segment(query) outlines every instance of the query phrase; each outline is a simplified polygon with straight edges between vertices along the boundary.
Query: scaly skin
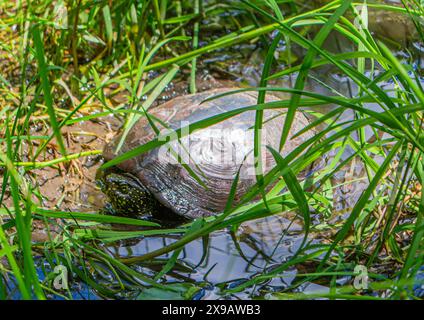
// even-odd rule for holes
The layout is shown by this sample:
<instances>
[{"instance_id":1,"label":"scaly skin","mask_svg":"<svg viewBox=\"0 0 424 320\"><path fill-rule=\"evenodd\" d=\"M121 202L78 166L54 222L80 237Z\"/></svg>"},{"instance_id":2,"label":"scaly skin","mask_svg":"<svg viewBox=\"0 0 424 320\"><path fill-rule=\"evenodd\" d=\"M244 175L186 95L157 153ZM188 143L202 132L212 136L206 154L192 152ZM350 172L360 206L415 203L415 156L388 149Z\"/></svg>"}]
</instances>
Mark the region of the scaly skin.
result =
<instances>
[{"instance_id":1,"label":"scaly skin","mask_svg":"<svg viewBox=\"0 0 424 320\"><path fill-rule=\"evenodd\" d=\"M153 196L151 194L141 183L136 177L128 173L105 172L98 180L101 189L107 196L113 212L117 214L131 217L138 216L152 215L160 206Z\"/></svg>"}]
</instances>

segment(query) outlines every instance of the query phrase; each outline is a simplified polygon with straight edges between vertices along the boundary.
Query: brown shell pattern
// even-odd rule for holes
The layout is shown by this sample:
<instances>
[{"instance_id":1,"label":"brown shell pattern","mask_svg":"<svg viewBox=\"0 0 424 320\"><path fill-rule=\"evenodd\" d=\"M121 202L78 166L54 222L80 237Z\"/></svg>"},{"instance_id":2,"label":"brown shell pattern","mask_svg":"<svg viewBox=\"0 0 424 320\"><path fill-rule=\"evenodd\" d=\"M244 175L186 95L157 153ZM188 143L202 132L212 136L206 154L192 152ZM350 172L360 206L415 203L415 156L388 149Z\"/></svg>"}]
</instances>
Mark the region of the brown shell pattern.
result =
<instances>
[{"instance_id":1,"label":"brown shell pattern","mask_svg":"<svg viewBox=\"0 0 424 320\"><path fill-rule=\"evenodd\" d=\"M248 111L206 128L195 131L189 135L169 142L160 148L155 149L119 164L119 168L137 176L140 180L162 204L178 214L190 218L213 215L220 212L224 209L234 178L239 170L239 182L236 194L235 203L256 181L253 158L255 111ZM246 92L228 95L202 103L206 99L218 94L234 90L238 88L220 88L196 94L179 97L149 110L152 119L160 119L154 123L162 134L180 128L221 113L257 104L257 93ZM273 166L275 162L266 145L278 150L286 109L264 110L264 121L262 134L262 155L264 172L268 172ZM122 154L151 140L157 136L144 116L135 125L128 134L123 145L118 154ZM287 154L300 144L312 136L311 131L293 139L289 138L308 124L308 119L298 111L288 140L282 152L283 156ZM104 149L104 156L107 161L116 156L115 150L119 136ZM203 187L181 163L189 167L207 187ZM268 93L266 102L279 100Z\"/></svg>"}]
</instances>

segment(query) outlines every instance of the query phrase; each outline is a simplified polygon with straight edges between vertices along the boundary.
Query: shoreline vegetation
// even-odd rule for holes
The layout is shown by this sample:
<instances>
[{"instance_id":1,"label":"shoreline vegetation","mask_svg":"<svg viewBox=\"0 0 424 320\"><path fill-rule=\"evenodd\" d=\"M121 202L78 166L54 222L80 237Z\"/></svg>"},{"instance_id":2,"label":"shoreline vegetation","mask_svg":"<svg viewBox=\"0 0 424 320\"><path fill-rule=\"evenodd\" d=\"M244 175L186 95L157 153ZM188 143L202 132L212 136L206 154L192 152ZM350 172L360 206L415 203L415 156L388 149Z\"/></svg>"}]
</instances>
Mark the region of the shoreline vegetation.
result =
<instances>
[{"instance_id":1,"label":"shoreline vegetation","mask_svg":"<svg viewBox=\"0 0 424 320\"><path fill-rule=\"evenodd\" d=\"M420 0L378 1L301 1L253 0L201 1L169 0L131 1L42 0L38 1L0 1L0 205L0 299L347 299L423 299L424 251L424 195L421 188L424 177L424 77L424 7ZM177 96L204 91L217 82L258 93L257 104L236 112L256 112L254 154L260 153L264 109L279 108L286 113L279 146L285 145L297 111L302 110L311 122L297 134L317 132L284 157L275 150L275 167L267 173L257 171L257 182L235 206L232 191L222 215L175 224L105 214L106 199L96 184L96 173L166 143L157 138L106 163L101 155L104 146L119 132L128 132L150 109ZM226 113L191 124L191 130L200 130L234 116L235 112ZM229 265L233 258L245 263L234 275ZM318 167L304 179L299 175L318 162ZM278 102L266 102L266 93L280 97ZM358 275L365 282L367 286L357 287Z\"/></svg>"}]
</instances>

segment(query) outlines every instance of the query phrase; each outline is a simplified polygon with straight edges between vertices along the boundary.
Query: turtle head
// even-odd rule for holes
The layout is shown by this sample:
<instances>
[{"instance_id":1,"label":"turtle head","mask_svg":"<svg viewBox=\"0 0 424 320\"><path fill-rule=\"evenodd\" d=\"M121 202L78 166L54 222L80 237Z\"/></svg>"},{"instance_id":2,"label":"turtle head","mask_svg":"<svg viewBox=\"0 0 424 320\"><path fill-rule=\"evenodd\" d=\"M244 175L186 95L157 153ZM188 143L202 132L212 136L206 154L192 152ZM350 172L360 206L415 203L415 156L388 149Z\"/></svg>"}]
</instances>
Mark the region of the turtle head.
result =
<instances>
[{"instance_id":1,"label":"turtle head","mask_svg":"<svg viewBox=\"0 0 424 320\"><path fill-rule=\"evenodd\" d=\"M112 212L120 215L131 216L139 216L152 214L156 202L153 196L147 188L134 176L128 173L114 172L103 172L97 176L98 183L103 193L105 193L109 200L109 206Z\"/></svg>"}]
</instances>

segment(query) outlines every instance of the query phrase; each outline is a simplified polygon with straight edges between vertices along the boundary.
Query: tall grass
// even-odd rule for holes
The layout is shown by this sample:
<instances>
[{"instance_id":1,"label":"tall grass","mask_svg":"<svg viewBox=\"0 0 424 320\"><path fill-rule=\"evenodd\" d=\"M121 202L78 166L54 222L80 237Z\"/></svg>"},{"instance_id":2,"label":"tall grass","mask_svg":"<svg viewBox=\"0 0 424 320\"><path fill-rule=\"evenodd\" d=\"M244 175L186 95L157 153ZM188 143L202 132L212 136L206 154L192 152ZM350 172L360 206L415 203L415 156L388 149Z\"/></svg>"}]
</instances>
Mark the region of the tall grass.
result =
<instances>
[{"instance_id":1,"label":"tall grass","mask_svg":"<svg viewBox=\"0 0 424 320\"><path fill-rule=\"evenodd\" d=\"M58 290L53 287L54 266L65 265L74 279L84 282L101 296L119 297L126 292L146 292L144 288L153 288L159 292L189 298L198 288L192 284L164 284L160 280L178 265L181 251L185 245L218 230L238 227L244 222L293 211L303 223L305 234L303 243L293 257L235 286L222 290L222 294L236 293L281 276L291 267L309 263L316 265L316 271L304 274L284 292L270 293L273 298L339 298L368 299L366 292L355 291L351 286L338 286L335 280L360 263L378 271L382 254L402 266L387 277L371 272L372 288L390 298L414 298L412 287L417 273L423 264L423 230L424 196L422 192L424 139L423 132L424 93L420 79L420 70L398 59L383 42L375 39L368 27L368 15L376 10L405 13L414 21L420 43L424 43L421 27L424 9L418 0L404 2L404 7L337 0L304 12L297 11L295 1L286 5L274 0L213 3L178 1L108 1L93 2L80 0L13 4L3 1L0 6L12 14L0 17L0 29L8 41L2 41L1 49L10 63L17 66L16 80L9 76L1 79L0 89L5 97L0 109L2 184L0 218L0 299L10 298L16 288L23 299L54 297L73 299L73 290ZM31 170L59 165L66 170L75 159L100 153L95 150L69 154L61 130L66 126L108 115L124 118L123 139L137 121L148 114L149 110L167 86L187 69L190 74L190 92L196 92L196 76L199 61L204 55L250 41L269 40L273 34L273 39L262 44L267 50L259 86L236 91L258 91L258 104L219 114L177 130L177 138L249 111L255 111L255 155L257 159L257 182L236 206L233 201L239 177L234 180L225 211L217 216L193 221L171 229L164 229L154 222L100 214L47 209L39 199L37 182L31 178ZM313 219L333 209L328 194L332 192L331 178L353 159L359 159L366 172L367 186L341 225L330 226L335 234L329 243L312 244L308 235L318 231ZM283 158L277 150L271 150L277 165L266 174L262 170L260 148L264 109L287 109L280 146L284 147L297 110L308 107L304 112L314 115L311 124L298 134L319 128L314 135ZM167 234L179 236L178 241L140 256L119 259L105 252L102 245L125 239ZM325 95L309 91L305 85L315 69L331 65L360 89L353 95ZM274 56L281 39L308 51L298 65L278 68ZM241 12L237 18L229 18L227 22L232 32L208 39L209 27L201 19L236 10ZM329 277L330 294L294 295L292 290L304 283ZM331 32L339 33L357 48L354 52L333 53L323 45ZM157 138L104 164L104 169L165 144ZM337 154L326 167L316 172L308 180L298 181L298 174L326 154ZM43 222L50 239L42 244L30 240L34 221ZM126 103L112 105L107 89L113 86L126 93ZM272 81L292 74L297 78L293 88L269 85ZM41 123L50 129L46 136L32 136L31 125ZM146 267L159 263L161 268L154 277L138 268L132 268L134 264ZM265 102L266 93L285 93L289 97L276 102ZM48 160L40 160L52 144L57 145L56 158ZM147 227L136 231L114 230L111 224ZM112 287L96 280L95 274L108 274L113 280ZM89 114L82 111L95 103L98 110ZM323 114L320 107L334 104L332 111ZM42 262L43 267L35 268L34 256ZM341 158L347 149L354 151L347 159ZM66 102L67 109L59 108L59 99ZM398 223L407 213L410 222ZM59 229L59 235L51 235L50 228ZM5 198L10 195L13 205L6 205ZM165 263L161 259L167 253L173 253ZM383 88L388 81L394 85L390 90ZM339 120L350 111L352 118ZM364 135L369 129L373 138ZM400 242L406 236L407 244ZM307 32L319 28L317 33Z\"/></svg>"}]
</instances>

